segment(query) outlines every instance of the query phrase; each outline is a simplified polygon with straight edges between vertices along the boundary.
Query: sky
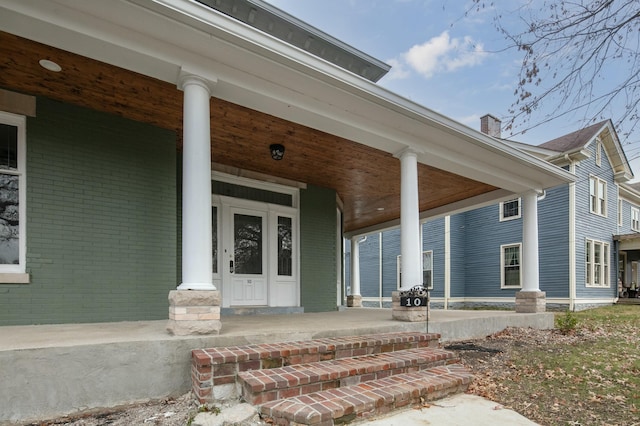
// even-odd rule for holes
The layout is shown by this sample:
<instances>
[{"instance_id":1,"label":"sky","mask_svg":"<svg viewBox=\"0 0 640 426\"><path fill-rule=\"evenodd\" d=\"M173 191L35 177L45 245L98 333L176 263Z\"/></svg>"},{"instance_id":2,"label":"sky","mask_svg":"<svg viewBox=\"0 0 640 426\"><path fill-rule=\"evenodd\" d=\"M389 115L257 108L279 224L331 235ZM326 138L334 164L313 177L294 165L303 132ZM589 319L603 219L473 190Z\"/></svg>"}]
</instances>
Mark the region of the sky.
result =
<instances>
[{"instance_id":1,"label":"sky","mask_svg":"<svg viewBox=\"0 0 640 426\"><path fill-rule=\"evenodd\" d=\"M516 99L514 94L524 53L511 49L505 49L507 41L496 29L493 22L497 12L491 5L492 1L486 0L487 7L476 10L471 0L264 0L276 7L346 43L392 66L391 71L377 83L400 95L473 128L479 130L481 116L489 113L503 120ZM583 113L567 116L535 128L527 129L527 125L518 127L512 132L503 130L502 137L536 145L577 130L585 126ZM635 176L634 182L640 180L640 134L632 134L622 141ZM505 8L515 8L517 3L527 3L522 0L505 0L499 13L513 17L503 23L516 28L521 22ZM543 110L530 121L540 120L547 111ZM612 105L611 116L616 117L616 107Z\"/></svg>"}]
</instances>

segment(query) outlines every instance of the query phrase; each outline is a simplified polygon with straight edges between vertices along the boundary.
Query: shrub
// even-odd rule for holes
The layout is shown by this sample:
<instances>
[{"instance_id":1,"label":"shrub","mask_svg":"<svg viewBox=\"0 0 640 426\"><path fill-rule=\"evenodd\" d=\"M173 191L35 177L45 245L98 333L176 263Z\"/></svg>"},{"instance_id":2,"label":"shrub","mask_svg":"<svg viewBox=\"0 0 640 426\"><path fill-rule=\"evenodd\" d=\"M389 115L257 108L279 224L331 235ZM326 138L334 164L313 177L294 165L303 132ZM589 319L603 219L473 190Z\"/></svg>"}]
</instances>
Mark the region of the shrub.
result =
<instances>
[{"instance_id":1,"label":"shrub","mask_svg":"<svg viewBox=\"0 0 640 426\"><path fill-rule=\"evenodd\" d=\"M568 334L574 331L577 326L578 320L574 313L567 310L564 315L560 315L556 316L555 322L556 326L560 331L560 332L564 334Z\"/></svg>"}]
</instances>

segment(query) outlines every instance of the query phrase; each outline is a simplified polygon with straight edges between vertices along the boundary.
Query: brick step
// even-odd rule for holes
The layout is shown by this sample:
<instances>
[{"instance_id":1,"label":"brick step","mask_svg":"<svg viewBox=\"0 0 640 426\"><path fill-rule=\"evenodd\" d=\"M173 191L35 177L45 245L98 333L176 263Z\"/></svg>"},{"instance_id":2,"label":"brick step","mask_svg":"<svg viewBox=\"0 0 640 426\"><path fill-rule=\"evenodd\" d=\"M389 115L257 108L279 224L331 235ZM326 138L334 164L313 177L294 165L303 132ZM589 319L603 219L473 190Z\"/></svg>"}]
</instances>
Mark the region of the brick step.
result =
<instances>
[{"instance_id":1,"label":"brick step","mask_svg":"<svg viewBox=\"0 0 640 426\"><path fill-rule=\"evenodd\" d=\"M387 413L411 405L444 397L450 394L466 391L473 378L469 370L460 364L449 364L415 372L395 375L354 385L332 389L295 397L267 402L261 405L260 410L262 416L268 418L273 424L281 426L298 425L332 426Z\"/></svg>"},{"instance_id":2,"label":"brick step","mask_svg":"<svg viewBox=\"0 0 640 426\"><path fill-rule=\"evenodd\" d=\"M421 370L436 366L449 364L458 361L453 353L442 349L426 347L347 358L293 365L278 368L246 371L238 373L238 380L242 387L242 395L244 400L254 405L259 405L273 400L297 396L324 390L346 386L383 378L394 375Z\"/></svg>"},{"instance_id":3,"label":"brick step","mask_svg":"<svg viewBox=\"0 0 640 426\"><path fill-rule=\"evenodd\" d=\"M369 335L316 339L307 341L287 342L268 344L257 344L231 347L200 349L192 351L192 387L196 400L202 404L216 400L237 397L234 393L238 372L281 367L292 365L338 359L424 347L438 347L440 335L436 333L400 332Z\"/></svg>"}]
</instances>

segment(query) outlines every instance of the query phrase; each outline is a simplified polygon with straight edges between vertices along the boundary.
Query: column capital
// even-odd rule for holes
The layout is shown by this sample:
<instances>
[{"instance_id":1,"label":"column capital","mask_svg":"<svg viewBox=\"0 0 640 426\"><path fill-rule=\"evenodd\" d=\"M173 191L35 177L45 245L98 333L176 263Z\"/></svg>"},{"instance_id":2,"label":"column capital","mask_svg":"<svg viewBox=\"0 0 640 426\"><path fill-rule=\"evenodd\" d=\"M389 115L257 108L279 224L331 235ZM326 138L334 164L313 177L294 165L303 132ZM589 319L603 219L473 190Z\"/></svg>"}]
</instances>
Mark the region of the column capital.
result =
<instances>
[{"instance_id":1,"label":"column capital","mask_svg":"<svg viewBox=\"0 0 640 426\"><path fill-rule=\"evenodd\" d=\"M394 157L400 159L408 155L410 156L417 157L418 154L421 154L425 152L423 151L415 148L413 147L407 146L393 154Z\"/></svg>"},{"instance_id":2,"label":"column capital","mask_svg":"<svg viewBox=\"0 0 640 426\"><path fill-rule=\"evenodd\" d=\"M217 77L211 76L207 77L203 77L203 73L198 73L191 70L185 68L181 68L178 76L177 83L177 88L182 91L188 85L193 84L198 85L206 89L210 96L213 92L213 90L217 83Z\"/></svg>"}]
</instances>

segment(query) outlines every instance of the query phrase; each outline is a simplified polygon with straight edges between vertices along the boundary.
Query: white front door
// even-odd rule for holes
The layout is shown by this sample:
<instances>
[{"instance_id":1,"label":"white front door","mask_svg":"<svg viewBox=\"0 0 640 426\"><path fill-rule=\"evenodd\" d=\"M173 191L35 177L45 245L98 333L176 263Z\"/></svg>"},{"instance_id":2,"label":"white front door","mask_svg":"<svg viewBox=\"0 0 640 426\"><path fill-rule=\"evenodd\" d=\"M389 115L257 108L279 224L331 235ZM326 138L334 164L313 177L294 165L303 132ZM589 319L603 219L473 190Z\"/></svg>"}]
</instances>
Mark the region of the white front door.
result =
<instances>
[{"instance_id":1,"label":"white front door","mask_svg":"<svg viewBox=\"0 0 640 426\"><path fill-rule=\"evenodd\" d=\"M267 281L268 275L266 257L267 242L266 212L262 212L236 208L231 208L230 213L232 235L229 260L226 266L229 278L231 298L230 306L254 306L267 305L268 300Z\"/></svg>"}]
</instances>

